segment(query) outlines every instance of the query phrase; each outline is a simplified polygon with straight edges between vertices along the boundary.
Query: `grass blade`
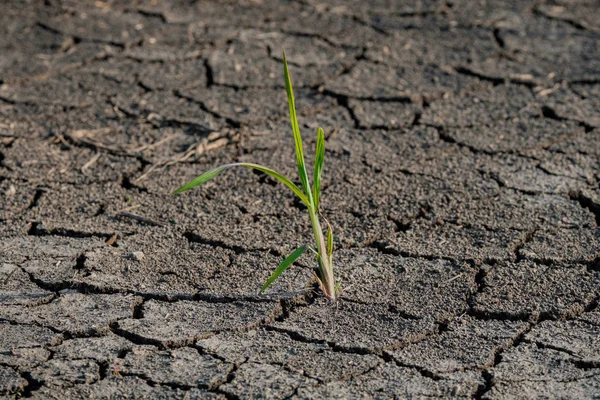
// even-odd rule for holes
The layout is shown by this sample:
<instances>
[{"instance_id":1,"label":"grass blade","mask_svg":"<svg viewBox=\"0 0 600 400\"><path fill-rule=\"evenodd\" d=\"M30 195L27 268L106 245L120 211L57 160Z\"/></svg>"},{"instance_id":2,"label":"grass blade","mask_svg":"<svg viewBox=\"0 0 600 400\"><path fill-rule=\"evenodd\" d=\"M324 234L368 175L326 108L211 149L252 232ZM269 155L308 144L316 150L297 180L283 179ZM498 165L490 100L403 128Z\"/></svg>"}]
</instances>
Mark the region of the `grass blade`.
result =
<instances>
[{"instance_id":1,"label":"grass blade","mask_svg":"<svg viewBox=\"0 0 600 400\"><path fill-rule=\"evenodd\" d=\"M274 272L268 279L262 287L259 293L263 293L283 272L292 265L294 261L295 261L307 250L308 246L302 246L297 249L281 262Z\"/></svg>"},{"instance_id":2,"label":"grass blade","mask_svg":"<svg viewBox=\"0 0 600 400\"><path fill-rule=\"evenodd\" d=\"M178 194L188 190L192 188L202 184L212 179L219 174L230 167L234 166L234 164L227 164L206 172L185 184L174 191L170 194Z\"/></svg>"},{"instance_id":3,"label":"grass blade","mask_svg":"<svg viewBox=\"0 0 600 400\"><path fill-rule=\"evenodd\" d=\"M310 208L310 203L308 199L301 189L286 177L271 169L257 164L245 163L234 163L224 165L209 171L201 175L177 189L171 194L178 194L204 183L212 179L225 170L233 167L240 166L260 171L278 180L289 188Z\"/></svg>"},{"instance_id":4,"label":"grass blade","mask_svg":"<svg viewBox=\"0 0 600 400\"><path fill-rule=\"evenodd\" d=\"M317 137L315 157L314 173L313 186L313 198L316 210L318 210L319 205L320 195L321 176L324 162L325 146L325 141L323 129L319 127L317 131Z\"/></svg>"},{"instance_id":5,"label":"grass blade","mask_svg":"<svg viewBox=\"0 0 600 400\"><path fill-rule=\"evenodd\" d=\"M333 251L333 237L332 230L330 226L328 226L327 235L327 249L328 255L332 255Z\"/></svg>"},{"instance_id":6,"label":"grass blade","mask_svg":"<svg viewBox=\"0 0 600 400\"><path fill-rule=\"evenodd\" d=\"M290 119L294 136L295 151L296 155L296 160L298 168L299 177L305 192L309 200L312 204L312 196L305 165L303 150L302 140L297 118L293 89L288 67L285 51L283 53L284 71L284 75L290 115Z\"/></svg>"}]
</instances>

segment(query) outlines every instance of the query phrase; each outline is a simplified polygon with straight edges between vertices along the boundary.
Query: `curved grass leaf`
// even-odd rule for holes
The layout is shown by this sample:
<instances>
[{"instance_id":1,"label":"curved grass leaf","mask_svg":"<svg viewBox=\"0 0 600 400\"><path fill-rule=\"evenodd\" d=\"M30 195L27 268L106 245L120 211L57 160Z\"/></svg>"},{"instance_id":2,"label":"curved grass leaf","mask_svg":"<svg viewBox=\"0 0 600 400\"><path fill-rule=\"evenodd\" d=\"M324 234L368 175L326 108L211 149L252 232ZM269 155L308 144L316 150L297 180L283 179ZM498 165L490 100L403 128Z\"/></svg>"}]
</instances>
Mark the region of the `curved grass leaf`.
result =
<instances>
[{"instance_id":1,"label":"curved grass leaf","mask_svg":"<svg viewBox=\"0 0 600 400\"><path fill-rule=\"evenodd\" d=\"M331 226L328 226L327 235L327 249L328 255L332 255L333 251L333 236Z\"/></svg>"},{"instance_id":2,"label":"curved grass leaf","mask_svg":"<svg viewBox=\"0 0 600 400\"><path fill-rule=\"evenodd\" d=\"M314 173L313 186L313 198L316 210L318 210L320 197L321 176L324 162L325 144L324 133L323 129L319 127L317 131L317 137L315 157Z\"/></svg>"},{"instance_id":3,"label":"curved grass leaf","mask_svg":"<svg viewBox=\"0 0 600 400\"><path fill-rule=\"evenodd\" d=\"M288 67L285 51L283 51L284 73L288 103L290 115L290 119L294 136L296 159L300 181L308 198L312 202L312 196L305 165L303 150L302 140L297 118L293 89Z\"/></svg>"},{"instance_id":4,"label":"curved grass leaf","mask_svg":"<svg viewBox=\"0 0 600 400\"><path fill-rule=\"evenodd\" d=\"M294 261L295 261L307 250L308 246L302 246L297 249L281 262L274 272L268 279L262 287L259 293L263 293L283 272L292 265Z\"/></svg>"},{"instance_id":5,"label":"curved grass leaf","mask_svg":"<svg viewBox=\"0 0 600 400\"><path fill-rule=\"evenodd\" d=\"M233 166L232 164L227 164L214 169L204 173L192 180L175 190L170 194L178 194L188 190L194 187L204 183L212 179L219 174L225 170Z\"/></svg>"},{"instance_id":6,"label":"curved grass leaf","mask_svg":"<svg viewBox=\"0 0 600 400\"><path fill-rule=\"evenodd\" d=\"M199 176L172 192L172 194L178 194L188 190L194 187L202 184L212 179L225 170L233 167L240 166L260 171L278 180L292 190L300 199L303 202L309 207L311 207L309 201L305 194L292 182L288 178L269 168L260 165L248 163L233 163L221 166L207 172Z\"/></svg>"}]
</instances>

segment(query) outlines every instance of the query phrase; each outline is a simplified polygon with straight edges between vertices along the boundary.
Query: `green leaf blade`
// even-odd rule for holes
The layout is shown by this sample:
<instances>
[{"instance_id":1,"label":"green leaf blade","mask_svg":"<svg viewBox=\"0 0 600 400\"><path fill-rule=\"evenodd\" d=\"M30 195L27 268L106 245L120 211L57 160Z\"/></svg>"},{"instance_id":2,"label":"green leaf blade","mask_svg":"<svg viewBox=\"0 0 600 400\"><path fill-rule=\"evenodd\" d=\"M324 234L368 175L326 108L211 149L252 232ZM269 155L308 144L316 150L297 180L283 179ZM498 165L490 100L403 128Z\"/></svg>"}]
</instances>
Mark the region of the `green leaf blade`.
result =
<instances>
[{"instance_id":1,"label":"green leaf blade","mask_svg":"<svg viewBox=\"0 0 600 400\"><path fill-rule=\"evenodd\" d=\"M265 283L261 288L260 292L261 294L283 273L287 269L307 250L308 246L301 246L293 252L286 258L284 259Z\"/></svg>"},{"instance_id":2,"label":"green leaf blade","mask_svg":"<svg viewBox=\"0 0 600 400\"><path fill-rule=\"evenodd\" d=\"M192 188L202 184L212 179L219 174L225 170L236 165L234 164L227 164L206 172L185 184L174 191L170 194L179 194Z\"/></svg>"},{"instance_id":3,"label":"green leaf blade","mask_svg":"<svg viewBox=\"0 0 600 400\"><path fill-rule=\"evenodd\" d=\"M327 230L327 251L329 256L331 256L333 253L333 236L331 227L329 226Z\"/></svg>"},{"instance_id":4,"label":"green leaf blade","mask_svg":"<svg viewBox=\"0 0 600 400\"><path fill-rule=\"evenodd\" d=\"M315 208L318 210L320 199L321 176L324 162L325 146L324 132L322 128L319 127L317 131L317 138L315 156L314 174L313 181L313 197Z\"/></svg>"},{"instance_id":5,"label":"green leaf blade","mask_svg":"<svg viewBox=\"0 0 600 400\"><path fill-rule=\"evenodd\" d=\"M285 82L291 123L294 136L295 151L299 177L303 188L310 202L312 203L312 195L305 165L302 140L298 122L295 104L295 99L285 51L283 51L284 73Z\"/></svg>"},{"instance_id":6,"label":"green leaf blade","mask_svg":"<svg viewBox=\"0 0 600 400\"><path fill-rule=\"evenodd\" d=\"M260 171L276 179L292 190L300 199L304 203L310 208L310 203L308 199L301 189L285 176L267 167L261 165L249 163L234 163L224 165L209 171L203 174L175 190L172 194L178 194L206 182L210 180L225 170L233 167L240 166Z\"/></svg>"}]
</instances>

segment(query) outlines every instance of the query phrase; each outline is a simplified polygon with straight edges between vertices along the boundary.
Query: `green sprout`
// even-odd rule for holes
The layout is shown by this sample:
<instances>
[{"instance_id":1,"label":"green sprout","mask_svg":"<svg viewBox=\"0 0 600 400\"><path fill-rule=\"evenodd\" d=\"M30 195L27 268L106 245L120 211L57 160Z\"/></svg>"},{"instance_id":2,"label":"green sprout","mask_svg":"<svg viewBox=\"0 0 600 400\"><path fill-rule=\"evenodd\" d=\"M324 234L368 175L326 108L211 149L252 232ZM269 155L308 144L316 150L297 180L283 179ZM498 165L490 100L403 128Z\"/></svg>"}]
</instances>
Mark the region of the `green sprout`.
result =
<instances>
[{"instance_id":1,"label":"green sprout","mask_svg":"<svg viewBox=\"0 0 600 400\"><path fill-rule=\"evenodd\" d=\"M271 169L260 165L248 163L238 163L226 164L204 173L174 191L173 194L178 194L208 181L229 168L240 166L260 171L276 179L292 190L307 207L316 244L316 249L306 245L301 246L284 259L261 288L260 293L262 293L309 248L313 251L318 262L318 275L315 274L320 287L325 296L333 300L339 296L340 292L341 281L335 282L333 270L333 236L331 227L327 222L327 233L325 238L319 220L319 209L321 185L321 179L325 150L325 141L323 129L319 127L317 131L316 150L312 191L305 164L302 140L296 113L295 100L285 53L283 51L284 74L291 124L294 137L296 160L301 187L299 187L286 177Z\"/></svg>"}]
</instances>

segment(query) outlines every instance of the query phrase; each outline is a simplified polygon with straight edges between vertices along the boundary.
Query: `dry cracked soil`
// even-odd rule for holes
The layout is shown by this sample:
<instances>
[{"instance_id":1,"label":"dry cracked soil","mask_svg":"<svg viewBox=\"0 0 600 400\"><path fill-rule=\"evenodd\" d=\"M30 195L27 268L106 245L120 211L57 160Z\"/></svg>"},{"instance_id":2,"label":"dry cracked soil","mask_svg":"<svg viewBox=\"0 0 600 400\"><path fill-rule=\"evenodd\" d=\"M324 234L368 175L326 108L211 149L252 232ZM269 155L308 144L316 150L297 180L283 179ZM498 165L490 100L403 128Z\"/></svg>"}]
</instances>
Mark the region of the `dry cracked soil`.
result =
<instances>
[{"instance_id":1,"label":"dry cracked soil","mask_svg":"<svg viewBox=\"0 0 600 400\"><path fill-rule=\"evenodd\" d=\"M139 1L3 0L0 20L0 399L68 399L91 398L213 399L564 398L600 398L600 4L597 0L501 1L434 0L378 1L347 0ZM347 289L336 304L323 299L311 278L312 261L306 256L262 297L256 292L285 254L312 239L305 208L269 177L245 170L225 174L213 182L177 197L168 196L175 187L215 165L235 161L258 162L295 176L293 146L282 76L281 46L287 50L306 147L312 150L317 126L323 126L327 137L322 208L336 235L335 266Z\"/></svg>"}]
</instances>

